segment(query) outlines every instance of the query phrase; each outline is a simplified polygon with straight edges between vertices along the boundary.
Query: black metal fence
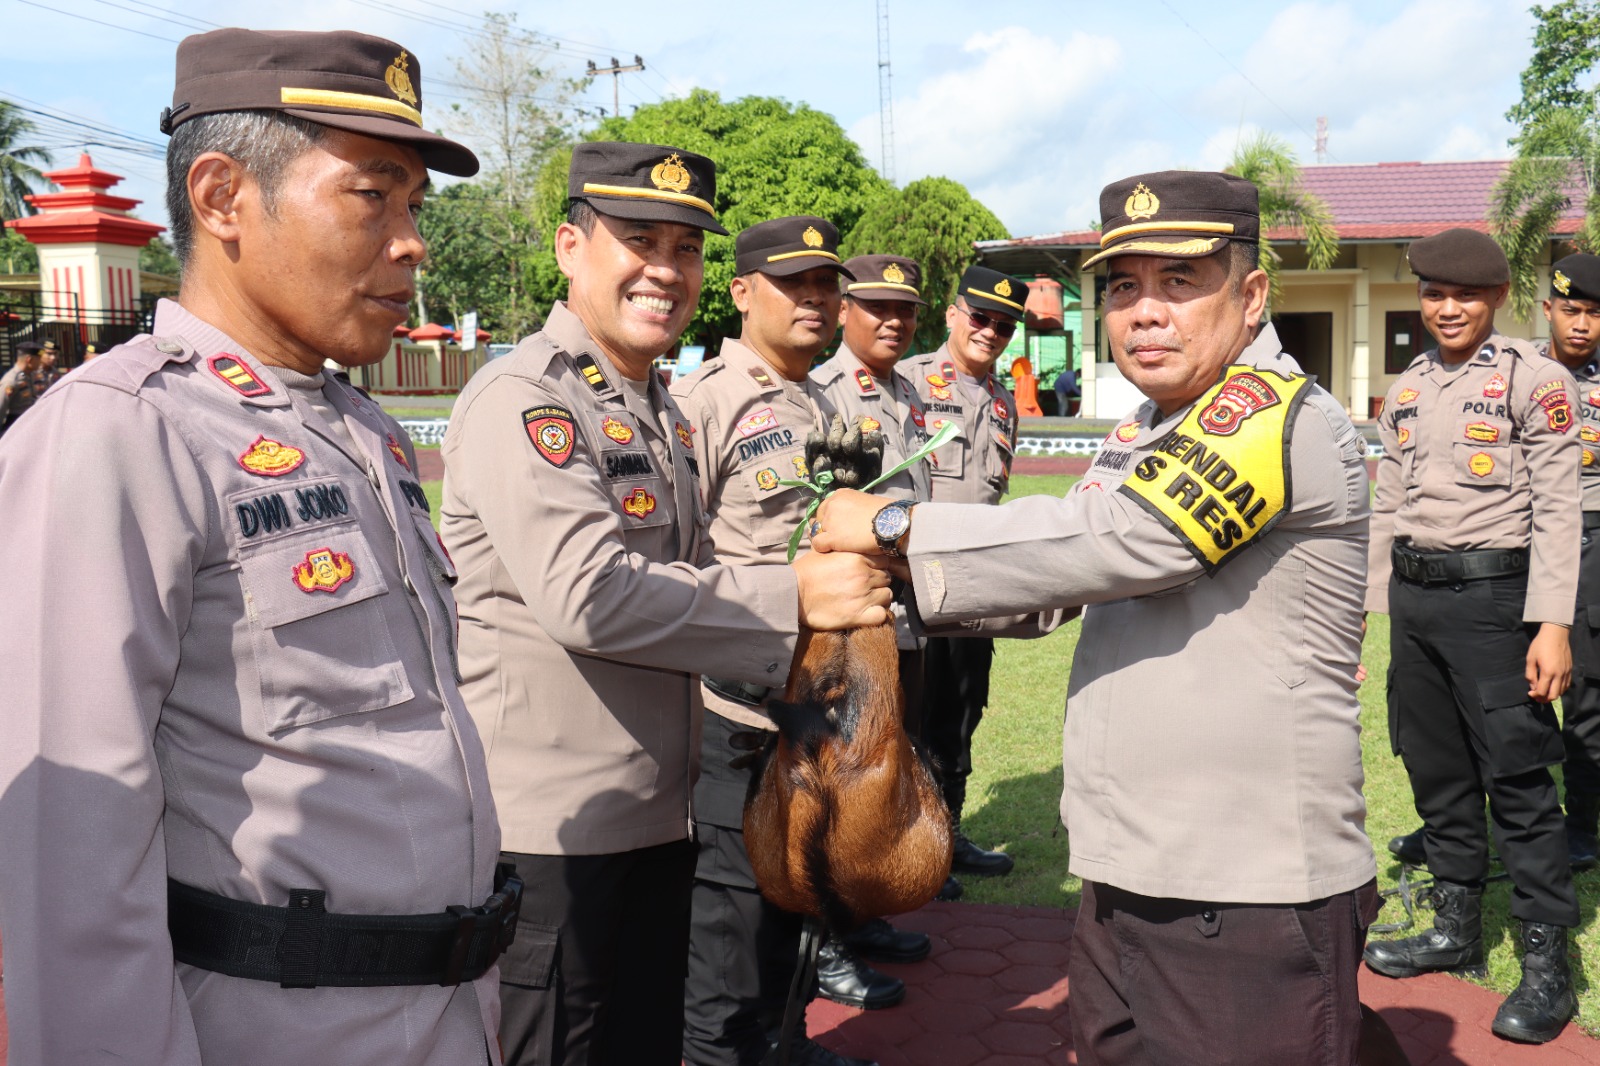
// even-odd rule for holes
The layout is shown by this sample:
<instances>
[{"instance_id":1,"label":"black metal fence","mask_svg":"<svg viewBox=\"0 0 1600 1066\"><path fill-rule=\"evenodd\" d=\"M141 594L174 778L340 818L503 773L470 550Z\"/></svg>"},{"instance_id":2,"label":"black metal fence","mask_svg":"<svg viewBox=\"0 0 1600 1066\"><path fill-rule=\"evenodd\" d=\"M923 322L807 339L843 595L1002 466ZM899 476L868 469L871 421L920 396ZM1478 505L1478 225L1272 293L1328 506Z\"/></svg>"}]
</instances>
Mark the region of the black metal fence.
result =
<instances>
[{"instance_id":1,"label":"black metal fence","mask_svg":"<svg viewBox=\"0 0 1600 1066\"><path fill-rule=\"evenodd\" d=\"M57 365L64 369L80 365L90 345L100 354L138 334L150 332L157 297L143 296L137 309L100 309L79 307L71 294L60 296L33 291L0 289L0 373L15 363L17 346L25 342L54 341L60 352Z\"/></svg>"}]
</instances>

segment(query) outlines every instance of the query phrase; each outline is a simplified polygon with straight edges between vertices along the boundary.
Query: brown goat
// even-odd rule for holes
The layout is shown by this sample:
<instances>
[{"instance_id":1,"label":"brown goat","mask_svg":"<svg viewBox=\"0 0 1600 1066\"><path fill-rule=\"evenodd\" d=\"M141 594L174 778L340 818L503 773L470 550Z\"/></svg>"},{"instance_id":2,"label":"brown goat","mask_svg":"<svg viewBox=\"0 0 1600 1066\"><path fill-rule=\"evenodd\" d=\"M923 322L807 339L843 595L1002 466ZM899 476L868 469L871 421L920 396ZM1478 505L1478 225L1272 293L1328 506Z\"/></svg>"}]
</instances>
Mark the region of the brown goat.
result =
<instances>
[{"instance_id":1,"label":"brown goat","mask_svg":"<svg viewBox=\"0 0 1600 1066\"><path fill-rule=\"evenodd\" d=\"M949 874L953 843L951 820L931 771L906 734L894 625L886 625L835 633L801 632L800 666L792 672L784 701L771 701L767 709L779 732L765 744L760 772L753 779L744 814L745 842L757 885L767 899L784 910L820 918L837 931L849 931L870 918L914 910L932 899Z\"/></svg>"}]
</instances>

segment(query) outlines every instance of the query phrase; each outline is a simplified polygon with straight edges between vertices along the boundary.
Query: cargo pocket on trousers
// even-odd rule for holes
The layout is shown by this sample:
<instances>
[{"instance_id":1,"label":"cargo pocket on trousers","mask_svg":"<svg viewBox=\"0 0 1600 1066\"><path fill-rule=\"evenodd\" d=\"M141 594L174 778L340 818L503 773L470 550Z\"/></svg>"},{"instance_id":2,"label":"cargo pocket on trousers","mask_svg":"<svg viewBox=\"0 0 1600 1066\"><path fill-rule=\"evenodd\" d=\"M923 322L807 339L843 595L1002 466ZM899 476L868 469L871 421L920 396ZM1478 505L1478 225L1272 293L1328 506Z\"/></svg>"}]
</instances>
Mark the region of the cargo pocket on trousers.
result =
<instances>
[{"instance_id":1,"label":"cargo pocket on trousers","mask_svg":"<svg viewBox=\"0 0 1600 1066\"><path fill-rule=\"evenodd\" d=\"M1528 681L1520 673L1479 680L1477 686L1484 717L1484 740L1488 750L1489 767L1495 777L1505 778L1561 763L1565 755L1555 714L1551 705L1534 702L1528 698Z\"/></svg>"},{"instance_id":2,"label":"cargo pocket on trousers","mask_svg":"<svg viewBox=\"0 0 1600 1066\"><path fill-rule=\"evenodd\" d=\"M1401 705L1396 693L1395 680L1395 669L1392 665L1387 668L1386 679L1386 700L1388 729L1392 755L1399 756L1403 753L1400 738L1400 717Z\"/></svg>"},{"instance_id":3,"label":"cargo pocket on trousers","mask_svg":"<svg viewBox=\"0 0 1600 1066\"><path fill-rule=\"evenodd\" d=\"M552 987L559 943L559 928L519 919L514 940L499 959L500 982L538 990L545 990Z\"/></svg>"}]
</instances>

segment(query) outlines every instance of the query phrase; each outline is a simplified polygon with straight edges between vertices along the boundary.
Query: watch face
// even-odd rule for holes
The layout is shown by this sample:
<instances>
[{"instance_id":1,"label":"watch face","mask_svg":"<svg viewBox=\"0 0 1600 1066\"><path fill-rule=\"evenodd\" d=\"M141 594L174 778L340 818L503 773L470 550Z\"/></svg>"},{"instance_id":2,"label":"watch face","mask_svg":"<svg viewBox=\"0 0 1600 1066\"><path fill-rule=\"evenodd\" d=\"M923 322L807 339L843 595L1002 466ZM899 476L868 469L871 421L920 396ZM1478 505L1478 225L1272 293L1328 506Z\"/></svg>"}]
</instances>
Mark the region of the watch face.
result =
<instances>
[{"instance_id":1,"label":"watch face","mask_svg":"<svg viewBox=\"0 0 1600 1066\"><path fill-rule=\"evenodd\" d=\"M905 508L894 506L883 508L875 517L873 524L875 533L881 540L890 541L897 540L905 531L909 523L909 517Z\"/></svg>"}]
</instances>

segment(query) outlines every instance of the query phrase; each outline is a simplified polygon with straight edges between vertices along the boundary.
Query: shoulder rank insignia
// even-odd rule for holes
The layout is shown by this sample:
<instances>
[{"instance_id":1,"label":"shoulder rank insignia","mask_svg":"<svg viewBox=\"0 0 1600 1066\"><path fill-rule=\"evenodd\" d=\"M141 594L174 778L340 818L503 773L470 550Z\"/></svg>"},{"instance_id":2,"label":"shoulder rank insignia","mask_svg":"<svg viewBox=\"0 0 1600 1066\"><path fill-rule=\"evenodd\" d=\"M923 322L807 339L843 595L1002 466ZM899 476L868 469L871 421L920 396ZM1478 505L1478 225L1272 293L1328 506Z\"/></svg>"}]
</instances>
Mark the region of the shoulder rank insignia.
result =
<instances>
[{"instance_id":1,"label":"shoulder rank insignia","mask_svg":"<svg viewBox=\"0 0 1600 1066\"><path fill-rule=\"evenodd\" d=\"M293 471L303 464L305 455L302 450L259 435L256 440L238 457L238 464L246 471L264 477L280 477Z\"/></svg>"},{"instance_id":2,"label":"shoulder rank insignia","mask_svg":"<svg viewBox=\"0 0 1600 1066\"><path fill-rule=\"evenodd\" d=\"M1475 361L1483 363L1491 363L1495 358L1497 353L1495 347L1491 344L1485 344L1478 352L1475 357Z\"/></svg>"},{"instance_id":3,"label":"shoulder rank insignia","mask_svg":"<svg viewBox=\"0 0 1600 1066\"><path fill-rule=\"evenodd\" d=\"M562 406L550 405L527 409L522 414L527 434L540 455L557 468L564 466L571 457L574 445L574 421L570 411Z\"/></svg>"},{"instance_id":4,"label":"shoulder rank insignia","mask_svg":"<svg viewBox=\"0 0 1600 1066\"><path fill-rule=\"evenodd\" d=\"M606 391L609 387L603 374L593 357L585 353L575 357L574 361L586 381L597 393Z\"/></svg>"},{"instance_id":5,"label":"shoulder rank insignia","mask_svg":"<svg viewBox=\"0 0 1600 1066\"><path fill-rule=\"evenodd\" d=\"M302 591L308 593L319 591L332 593L353 578L354 566L348 554L323 547L307 552L304 562L293 566L293 581Z\"/></svg>"},{"instance_id":6,"label":"shoulder rank insignia","mask_svg":"<svg viewBox=\"0 0 1600 1066\"><path fill-rule=\"evenodd\" d=\"M946 383L954 383L957 379L957 374L953 362L946 361L941 364L940 371L941 375L946 379Z\"/></svg>"},{"instance_id":7,"label":"shoulder rank insignia","mask_svg":"<svg viewBox=\"0 0 1600 1066\"><path fill-rule=\"evenodd\" d=\"M1405 388L1398 393L1395 400L1396 404L1406 404L1416 399L1419 395L1418 390L1410 388Z\"/></svg>"},{"instance_id":8,"label":"shoulder rank insignia","mask_svg":"<svg viewBox=\"0 0 1600 1066\"><path fill-rule=\"evenodd\" d=\"M747 369L749 374L759 387L763 389L773 388L775 382L770 375L764 368L754 366Z\"/></svg>"},{"instance_id":9,"label":"shoulder rank insignia","mask_svg":"<svg viewBox=\"0 0 1600 1066\"><path fill-rule=\"evenodd\" d=\"M675 431L680 442L686 450L693 450L692 430L684 423L679 421L675 423Z\"/></svg>"},{"instance_id":10,"label":"shoulder rank insignia","mask_svg":"<svg viewBox=\"0 0 1600 1066\"><path fill-rule=\"evenodd\" d=\"M1190 408L1178 425L1154 444L1152 451L1142 457L1121 487L1174 534L1210 574L1272 527L1289 504L1289 438L1294 416L1305 396L1309 379L1302 376L1286 377L1270 371L1235 365Z\"/></svg>"},{"instance_id":11,"label":"shoulder rank insignia","mask_svg":"<svg viewBox=\"0 0 1600 1066\"><path fill-rule=\"evenodd\" d=\"M403 448L393 435L389 434L386 441L388 449L392 455L400 464L405 470L410 471L411 467L405 455Z\"/></svg>"},{"instance_id":12,"label":"shoulder rank insignia","mask_svg":"<svg viewBox=\"0 0 1600 1066\"><path fill-rule=\"evenodd\" d=\"M1504 396L1507 389L1507 381L1500 373L1496 372L1486 382L1483 389L1483 397L1494 399Z\"/></svg>"},{"instance_id":13,"label":"shoulder rank insignia","mask_svg":"<svg viewBox=\"0 0 1600 1066\"><path fill-rule=\"evenodd\" d=\"M864 394L873 394L877 392L876 384L870 372L864 368L856 369L855 376L860 391Z\"/></svg>"},{"instance_id":14,"label":"shoulder rank insignia","mask_svg":"<svg viewBox=\"0 0 1600 1066\"><path fill-rule=\"evenodd\" d=\"M634 439L635 433L633 428L610 416L602 417L601 426L602 432L609 438L621 444L628 444Z\"/></svg>"},{"instance_id":15,"label":"shoulder rank insignia","mask_svg":"<svg viewBox=\"0 0 1600 1066\"><path fill-rule=\"evenodd\" d=\"M625 513L638 519L642 519L650 514L656 509L657 503L656 498L641 487L635 487L629 495L622 500L622 507Z\"/></svg>"},{"instance_id":16,"label":"shoulder rank insignia","mask_svg":"<svg viewBox=\"0 0 1600 1066\"><path fill-rule=\"evenodd\" d=\"M211 372L244 397L253 398L269 394L273 390L264 382L242 361L229 353L222 353L208 358L207 364Z\"/></svg>"}]
</instances>

